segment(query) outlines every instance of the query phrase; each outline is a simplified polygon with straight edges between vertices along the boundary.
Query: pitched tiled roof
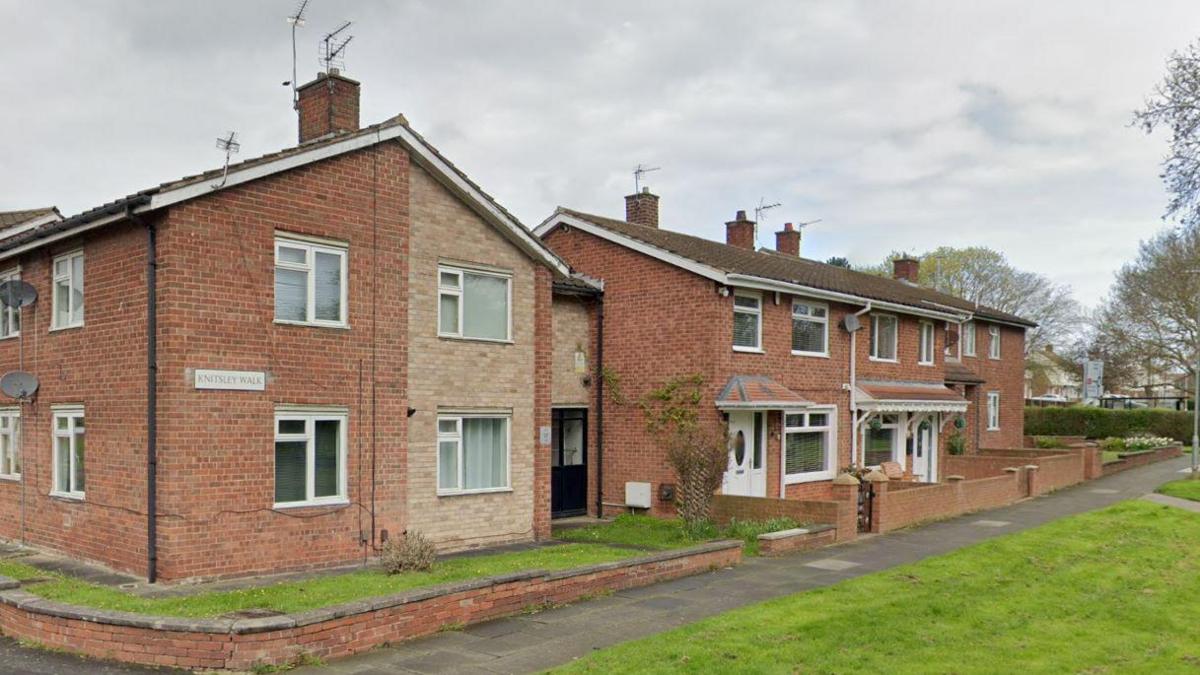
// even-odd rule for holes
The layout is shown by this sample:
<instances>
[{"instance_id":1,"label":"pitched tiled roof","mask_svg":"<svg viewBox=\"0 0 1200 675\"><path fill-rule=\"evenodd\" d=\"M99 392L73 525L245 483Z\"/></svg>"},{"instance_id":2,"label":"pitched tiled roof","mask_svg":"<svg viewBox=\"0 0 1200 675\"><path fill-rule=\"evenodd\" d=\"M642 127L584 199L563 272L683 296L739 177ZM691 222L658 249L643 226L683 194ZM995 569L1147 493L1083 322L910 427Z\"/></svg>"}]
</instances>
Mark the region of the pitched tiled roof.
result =
<instances>
[{"instance_id":1,"label":"pitched tiled roof","mask_svg":"<svg viewBox=\"0 0 1200 675\"><path fill-rule=\"evenodd\" d=\"M972 303L960 298L897 280L856 271L816 261L765 250L749 250L678 232L640 225L568 209L560 208L557 213L568 215L663 250L725 272L752 276L930 310L954 310L973 313L977 317L1028 326L1036 325L1016 315Z\"/></svg>"},{"instance_id":2,"label":"pitched tiled roof","mask_svg":"<svg viewBox=\"0 0 1200 675\"><path fill-rule=\"evenodd\" d=\"M811 402L784 386L765 376L755 376L735 375L730 378L716 399L716 404L719 409L764 407L779 408L810 406Z\"/></svg>"},{"instance_id":3,"label":"pitched tiled roof","mask_svg":"<svg viewBox=\"0 0 1200 675\"><path fill-rule=\"evenodd\" d=\"M57 212L54 207L48 207L44 208L13 211L0 211L0 228L10 227L52 214Z\"/></svg>"},{"instance_id":4,"label":"pitched tiled roof","mask_svg":"<svg viewBox=\"0 0 1200 675\"><path fill-rule=\"evenodd\" d=\"M860 380L857 384L860 398L864 401L868 400L885 401L925 401L966 403L966 400L953 390L943 385L935 383L916 383L885 381L866 381Z\"/></svg>"},{"instance_id":5,"label":"pitched tiled roof","mask_svg":"<svg viewBox=\"0 0 1200 675\"><path fill-rule=\"evenodd\" d=\"M944 362L944 381L948 383L969 384L978 384L986 382L983 378L962 363L946 359Z\"/></svg>"}]
</instances>

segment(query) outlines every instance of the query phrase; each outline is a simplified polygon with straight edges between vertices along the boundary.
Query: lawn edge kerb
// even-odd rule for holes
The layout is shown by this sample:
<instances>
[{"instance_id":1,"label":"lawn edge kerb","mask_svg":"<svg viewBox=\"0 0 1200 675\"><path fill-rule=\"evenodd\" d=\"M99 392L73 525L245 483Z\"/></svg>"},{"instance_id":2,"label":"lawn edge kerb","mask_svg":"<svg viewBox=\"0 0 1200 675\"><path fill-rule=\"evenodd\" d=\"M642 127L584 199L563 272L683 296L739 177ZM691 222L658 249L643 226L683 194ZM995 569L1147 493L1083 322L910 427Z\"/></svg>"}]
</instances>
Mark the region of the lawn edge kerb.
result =
<instances>
[{"instance_id":1,"label":"lawn edge kerb","mask_svg":"<svg viewBox=\"0 0 1200 675\"><path fill-rule=\"evenodd\" d=\"M531 570L433 586L272 617L196 619L142 614L67 604L43 598L20 588L20 582L0 575L0 631L9 636L89 656L146 664L194 668L245 669L261 665L284 665L304 656L337 658L392 642L435 633L447 625L466 625L517 613L534 606L572 602L605 591L638 587L740 564L744 541L721 540L629 558L555 571Z\"/></svg>"}]
</instances>

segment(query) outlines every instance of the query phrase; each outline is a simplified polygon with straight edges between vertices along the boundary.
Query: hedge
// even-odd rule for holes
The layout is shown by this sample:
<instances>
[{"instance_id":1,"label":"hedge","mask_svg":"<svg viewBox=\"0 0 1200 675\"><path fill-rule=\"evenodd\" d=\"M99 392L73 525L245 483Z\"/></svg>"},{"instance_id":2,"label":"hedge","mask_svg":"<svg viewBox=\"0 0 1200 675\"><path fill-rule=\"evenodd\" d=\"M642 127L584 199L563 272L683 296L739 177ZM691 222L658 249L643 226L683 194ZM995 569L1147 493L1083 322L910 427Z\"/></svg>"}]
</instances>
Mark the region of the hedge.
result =
<instances>
[{"instance_id":1,"label":"hedge","mask_svg":"<svg viewBox=\"0 0 1200 675\"><path fill-rule=\"evenodd\" d=\"M1075 406L1071 407L1025 407L1025 434L1034 436L1049 435L1084 436L1090 438L1125 437L1143 434L1170 437L1184 443L1191 441L1193 420L1192 413L1150 408L1136 409L1109 409L1094 407Z\"/></svg>"}]
</instances>

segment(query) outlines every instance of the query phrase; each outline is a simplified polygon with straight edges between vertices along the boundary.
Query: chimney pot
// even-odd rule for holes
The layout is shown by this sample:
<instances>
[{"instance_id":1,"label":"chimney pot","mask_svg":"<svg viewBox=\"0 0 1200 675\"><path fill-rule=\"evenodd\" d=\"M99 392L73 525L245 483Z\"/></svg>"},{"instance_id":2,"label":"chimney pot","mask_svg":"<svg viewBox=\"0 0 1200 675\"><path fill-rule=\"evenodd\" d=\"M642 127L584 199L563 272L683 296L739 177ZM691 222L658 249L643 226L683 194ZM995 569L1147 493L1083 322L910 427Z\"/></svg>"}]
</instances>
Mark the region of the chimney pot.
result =
<instances>
[{"instance_id":1,"label":"chimney pot","mask_svg":"<svg viewBox=\"0 0 1200 675\"><path fill-rule=\"evenodd\" d=\"M640 192L626 196L626 222L656 228L658 227L659 215L658 210L659 197L651 193L649 187L642 187Z\"/></svg>"},{"instance_id":2,"label":"chimney pot","mask_svg":"<svg viewBox=\"0 0 1200 675\"><path fill-rule=\"evenodd\" d=\"M316 79L298 88L297 106L299 125L299 142L303 143L335 133L358 131L360 127L359 114L360 83L344 76L334 67L327 73L318 73Z\"/></svg>"},{"instance_id":3,"label":"chimney pot","mask_svg":"<svg viewBox=\"0 0 1200 675\"><path fill-rule=\"evenodd\" d=\"M898 280L906 281L913 284L917 284L919 277L919 260L905 255L903 255L893 261L893 277Z\"/></svg>"},{"instance_id":4,"label":"chimney pot","mask_svg":"<svg viewBox=\"0 0 1200 675\"><path fill-rule=\"evenodd\" d=\"M753 251L756 247L755 236L755 222L746 218L746 211L738 209L734 220L727 222L726 242L728 245Z\"/></svg>"}]
</instances>

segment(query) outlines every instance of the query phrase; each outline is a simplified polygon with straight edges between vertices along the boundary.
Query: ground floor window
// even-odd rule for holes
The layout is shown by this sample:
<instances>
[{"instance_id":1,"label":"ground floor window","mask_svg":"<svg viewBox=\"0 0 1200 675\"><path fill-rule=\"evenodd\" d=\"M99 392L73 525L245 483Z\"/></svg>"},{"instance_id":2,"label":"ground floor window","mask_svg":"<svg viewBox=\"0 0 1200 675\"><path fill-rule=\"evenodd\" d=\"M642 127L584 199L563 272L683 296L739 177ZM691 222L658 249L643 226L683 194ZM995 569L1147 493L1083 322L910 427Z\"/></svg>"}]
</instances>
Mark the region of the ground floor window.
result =
<instances>
[{"instance_id":1,"label":"ground floor window","mask_svg":"<svg viewBox=\"0 0 1200 675\"><path fill-rule=\"evenodd\" d=\"M21 473L20 432L20 414L18 410L0 410L0 477L9 478L19 478Z\"/></svg>"},{"instance_id":2,"label":"ground floor window","mask_svg":"<svg viewBox=\"0 0 1200 675\"><path fill-rule=\"evenodd\" d=\"M295 506L340 503L346 501L346 476L345 459L347 414L339 412L278 411L275 420L275 502L277 506Z\"/></svg>"},{"instance_id":3,"label":"ground floor window","mask_svg":"<svg viewBox=\"0 0 1200 675\"><path fill-rule=\"evenodd\" d=\"M894 414L877 416L878 424L870 420L866 423L865 428L863 448L863 465L868 466L878 466L885 462L892 461L895 457L900 428L899 416Z\"/></svg>"},{"instance_id":4,"label":"ground floor window","mask_svg":"<svg viewBox=\"0 0 1200 675\"><path fill-rule=\"evenodd\" d=\"M783 447L785 482L798 482L831 478L836 466L835 411L829 410L796 413L783 413Z\"/></svg>"},{"instance_id":5,"label":"ground floor window","mask_svg":"<svg viewBox=\"0 0 1200 675\"><path fill-rule=\"evenodd\" d=\"M438 494L458 494L509 489L509 417L476 415L466 416L440 415L438 419Z\"/></svg>"},{"instance_id":6,"label":"ground floor window","mask_svg":"<svg viewBox=\"0 0 1200 675\"><path fill-rule=\"evenodd\" d=\"M85 436L84 411L82 407L64 407L53 409L53 494L83 499L85 491Z\"/></svg>"}]
</instances>

